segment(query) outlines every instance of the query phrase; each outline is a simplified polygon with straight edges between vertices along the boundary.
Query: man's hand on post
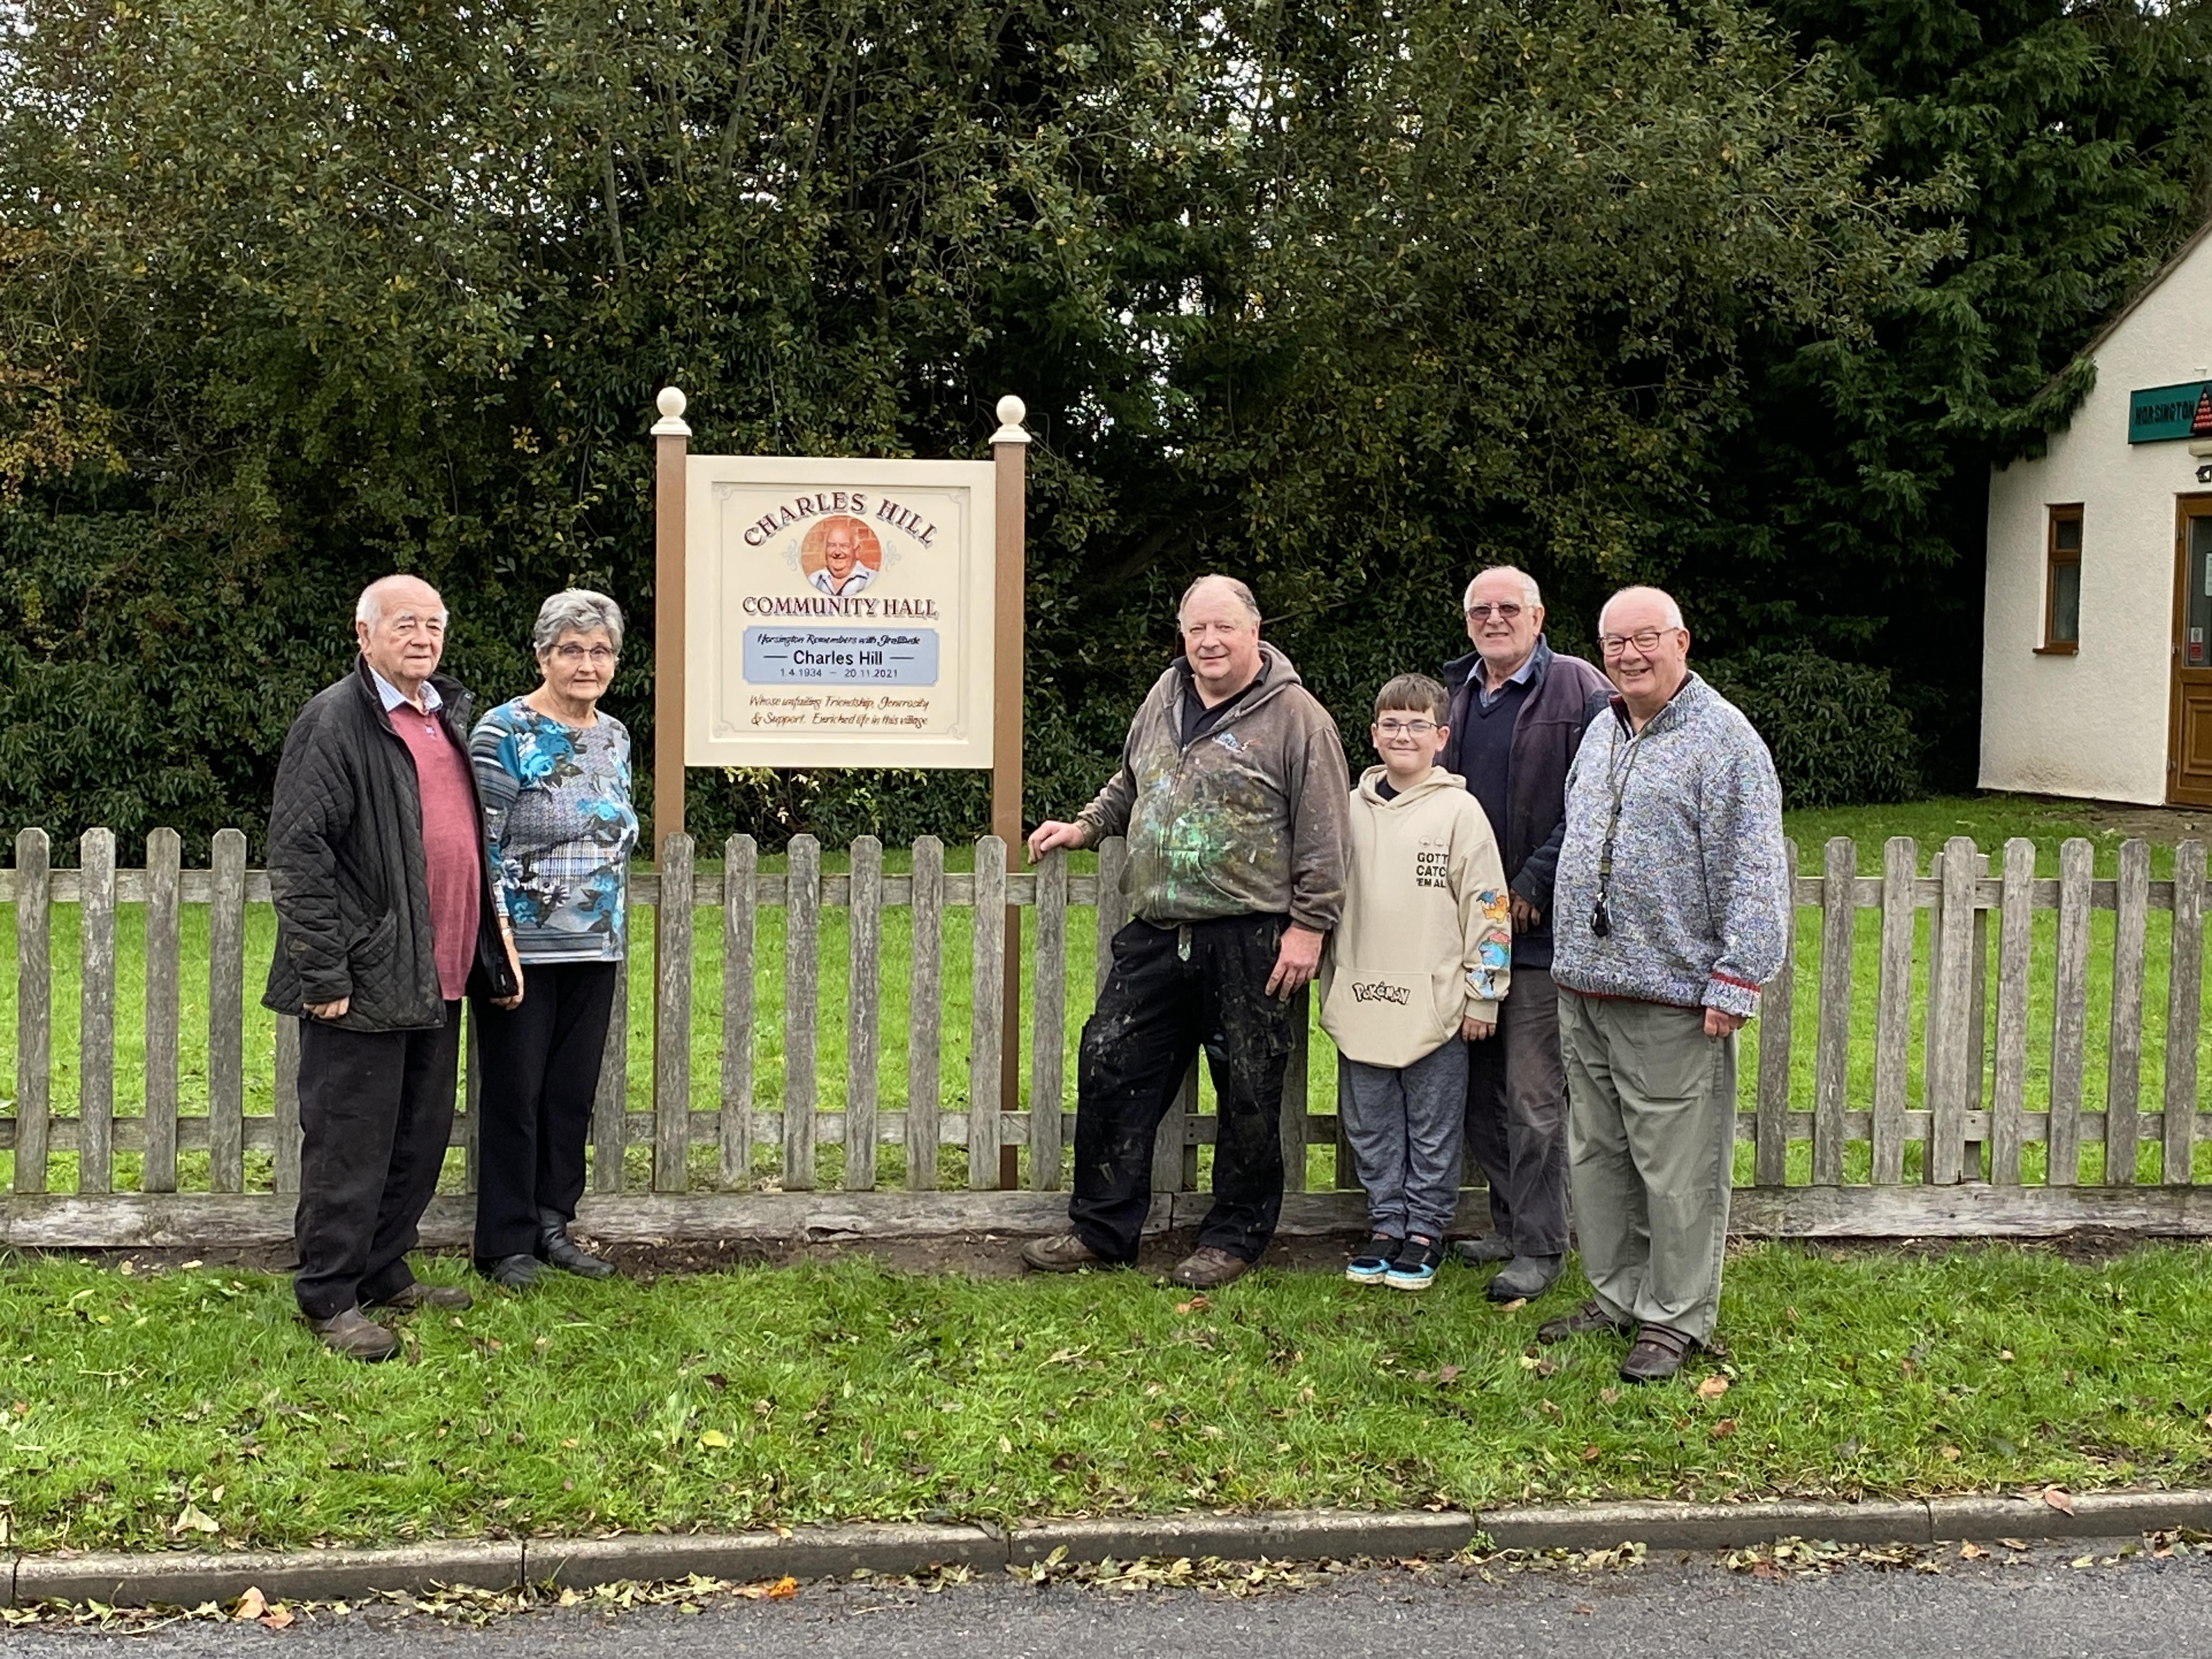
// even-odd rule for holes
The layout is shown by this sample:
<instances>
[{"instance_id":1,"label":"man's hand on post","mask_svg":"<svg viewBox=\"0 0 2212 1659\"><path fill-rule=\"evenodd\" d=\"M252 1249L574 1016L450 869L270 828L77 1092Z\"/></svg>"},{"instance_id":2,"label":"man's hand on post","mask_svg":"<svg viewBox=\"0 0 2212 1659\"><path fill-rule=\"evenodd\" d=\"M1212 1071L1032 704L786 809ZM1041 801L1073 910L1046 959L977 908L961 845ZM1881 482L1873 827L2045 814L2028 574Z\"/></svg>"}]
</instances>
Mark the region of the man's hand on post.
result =
<instances>
[{"instance_id":1,"label":"man's hand on post","mask_svg":"<svg viewBox=\"0 0 2212 1659\"><path fill-rule=\"evenodd\" d=\"M326 1003L303 1005L303 1011L307 1017L319 1020L334 1020L343 1017L349 1008L349 997Z\"/></svg>"},{"instance_id":2,"label":"man's hand on post","mask_svg":"<svg viewBox=\"0 0 2212 1659\"><path fill-rule=\"evenodd\" d=\"M1079 849L1083 846L1084 829L1079 823L1054 820L1042 823L1030 833L1026 843L1028 861L1034 864L1050 853L1063 848Z\"/></svg>"},{"instance_id":3,"label":"man's hand on post","mask_svg":"<svg viewBox=\"0 0 2212 1659\"><path fill-rule=\"evenodd\" d=\"M1705 1033L1708 1037L1716 1038L1724 1036L1738 1030L1747 1023L1746 1017L1729 1013L1717 1008L1709 1006L1705 1009Z\"/></svg>"},{"instance_id":4,"label":"man's hand on post","mask_svg":"<svg viewBox=\"0 0 2212 1659\"><path fill-rule=\"evenodd\" d=\"M1286 927L1281 938L1277 962L1264 990L1267 995L1287 1000L1316 976L1325 938L1322 933L1292 923Z\"/></svg>"},{"instance_id":5,"label":"man's hand on post","mask_svg":"<svg viewBox=\"0 0 2212 1659\"><path fill-rule=\"evenodd\" d=\"M1542 913L1531 902L1516 893L1510 896L1510 904L1512 929L1517 933L1528 932L1541 924Z\"/></svg>"}]
</instances>

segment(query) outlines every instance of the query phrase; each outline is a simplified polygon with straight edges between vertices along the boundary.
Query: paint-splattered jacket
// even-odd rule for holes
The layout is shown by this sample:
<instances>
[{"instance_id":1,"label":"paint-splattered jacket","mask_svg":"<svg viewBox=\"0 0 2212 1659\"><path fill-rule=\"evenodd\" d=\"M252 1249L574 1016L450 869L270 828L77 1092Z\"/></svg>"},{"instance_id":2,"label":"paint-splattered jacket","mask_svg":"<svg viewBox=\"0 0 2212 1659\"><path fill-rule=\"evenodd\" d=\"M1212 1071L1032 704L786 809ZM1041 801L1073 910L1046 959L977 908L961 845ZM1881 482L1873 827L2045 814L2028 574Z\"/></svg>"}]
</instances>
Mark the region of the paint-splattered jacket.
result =
<instances>
[{"instance_id":1,"label":"paint-splattered jacket","mask_svg":"<svg viewBox=\"0 0 2212 1659\"><path fill-rule=\"evenodd\" d=\"M1288 658L1263 643L1264 673L1212 727L1186 746L1180 741L1188 665L1181 658L1157 682L1131 724L1120 770L1078 817L1087 846L1124 834L1130 848L1125 884L1134 915L1159 927L1243 915L1287 915L1295 924L1326 933L1335 928L1342 910L1349 841L1349 780L1339 732L1326 709L1304 689Z\"/></svg>"}]
</instances>

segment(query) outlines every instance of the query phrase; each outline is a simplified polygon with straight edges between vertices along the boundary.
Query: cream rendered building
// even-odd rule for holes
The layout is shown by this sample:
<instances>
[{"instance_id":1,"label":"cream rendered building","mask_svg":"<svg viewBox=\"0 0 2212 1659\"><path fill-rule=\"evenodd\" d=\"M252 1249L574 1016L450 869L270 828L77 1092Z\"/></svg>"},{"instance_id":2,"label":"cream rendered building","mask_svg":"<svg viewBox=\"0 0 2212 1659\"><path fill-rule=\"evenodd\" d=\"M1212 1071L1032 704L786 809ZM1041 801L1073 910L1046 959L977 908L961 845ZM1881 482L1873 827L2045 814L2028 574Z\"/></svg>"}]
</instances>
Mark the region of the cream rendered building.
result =
<instances>
[{"instance_id":1,"label":"cream rendered building","mask_svg":"<svg viewBox=\"0 0 2212 1659\"><path fill-rule=\"evenodd\" d=\"M2200 232L2082 354L2094 362L2095 386L2041 457L1994 469L1990 483L1980 781L1982 787L2140 803L2212 804L2212 225Z\"/></svg>"}]
</instances>

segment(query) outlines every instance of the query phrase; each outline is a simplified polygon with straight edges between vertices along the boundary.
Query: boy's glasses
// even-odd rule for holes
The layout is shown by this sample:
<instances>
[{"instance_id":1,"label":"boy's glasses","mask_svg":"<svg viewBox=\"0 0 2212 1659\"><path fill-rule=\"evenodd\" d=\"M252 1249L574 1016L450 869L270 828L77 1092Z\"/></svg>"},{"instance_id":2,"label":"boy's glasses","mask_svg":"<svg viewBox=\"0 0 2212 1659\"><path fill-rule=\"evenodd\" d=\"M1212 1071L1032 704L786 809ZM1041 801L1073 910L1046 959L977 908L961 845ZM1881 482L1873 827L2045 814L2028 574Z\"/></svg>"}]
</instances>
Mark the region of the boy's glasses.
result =
<instances>
[{"instance_id":1,"label":"boy's glasses","mask_svg":"<svg viewBox=\"0 0 2212 1659\"><path fill-rule=\"evenodd\" d=\"M1485 602L1468 605L1465 610L1465 616L1469 620L1480 623L1486 621L1494 612L1501 621L1510 622L1522 615L1524 607L1520 604L1510 602L1501 602L1494 605Z\"/></svg>"},{"instance_id":2,"label":"boy's glasses","mask_svg":"<svg viewBox=\"0 0 2212 1659\"><path fill-rule=\"evenodd\" d=\"M1416 737L1425 735L1437 729L1437 722L1422 720L1385 720L1376 722L1376 730L1381 735L1386 738L1407 735Z\"/></svg>"}]
</instances>

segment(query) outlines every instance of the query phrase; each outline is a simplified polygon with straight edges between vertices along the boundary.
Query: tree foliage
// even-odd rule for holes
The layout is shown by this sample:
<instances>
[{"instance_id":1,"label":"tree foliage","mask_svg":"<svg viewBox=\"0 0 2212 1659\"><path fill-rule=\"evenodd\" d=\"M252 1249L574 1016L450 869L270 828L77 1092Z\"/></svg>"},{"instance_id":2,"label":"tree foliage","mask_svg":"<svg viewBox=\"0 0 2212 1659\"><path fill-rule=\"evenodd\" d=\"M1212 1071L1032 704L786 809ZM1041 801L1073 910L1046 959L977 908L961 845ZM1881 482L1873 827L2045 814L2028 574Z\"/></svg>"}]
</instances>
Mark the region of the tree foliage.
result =
<instances>
[{"instance_id":1,"label":"tree foliage","mask_svg":"<svg viewBox=\"0 0 2212 1659\"><path fill-rule=\"evenodd\" d=\"M2000 194L2024 239L2039 186L1984 180L2049 100L1985 120L1934 64L1966 49L1932 40L1916 88L1863 18L1771 14L1738 0L694 0L647 12L589 0L501 0L460 9L401 0L21 0L0 65L0 814L53 827L257 824L289 712L348 660L352 595L386 568L420 569L452 604L451 665L491 696L527 686L526 623L544 592L575 581L607 587L632 611L633 643L609 701L648 743L652 603L647 426L658 386L683 385L703 450L973 456L1006 389L1031 406L1030 812L1078 805L1110 763L1131 706L1170 652L1172 595L1202 568L1250 574L1280 638L1353 731L1373 681L1453 648L1455 589L1478 561L1515 558L1553 591L1555 634L1572 641L1605 587L1638 574L1693 578L1700 635L1733 651L1789 634L1881 645L1885 610L1849 582L1863 567L1900 585L1962 553L1934 500L2039 386L2063 335L2144 266L2182 210L2172 181L2141 183L2124 234L2084 223L2063 295L2038 287L2056 255L1984 249L1980 216ZM819 773L697 778L696 829L973 830L983 793L968 775ZM2108 155L2064 159L2075 195L2109 209L2142 146L2120 138ZM2134 46L2142 76L2180 85L2172 54ZM2153 121L2178 134L2197 106L2183 87ZM1978 319L2033 292L2039 321ZM2070 70L2078 101L2099 94L2094 54Z\"/></svg>"}]
</instances>

